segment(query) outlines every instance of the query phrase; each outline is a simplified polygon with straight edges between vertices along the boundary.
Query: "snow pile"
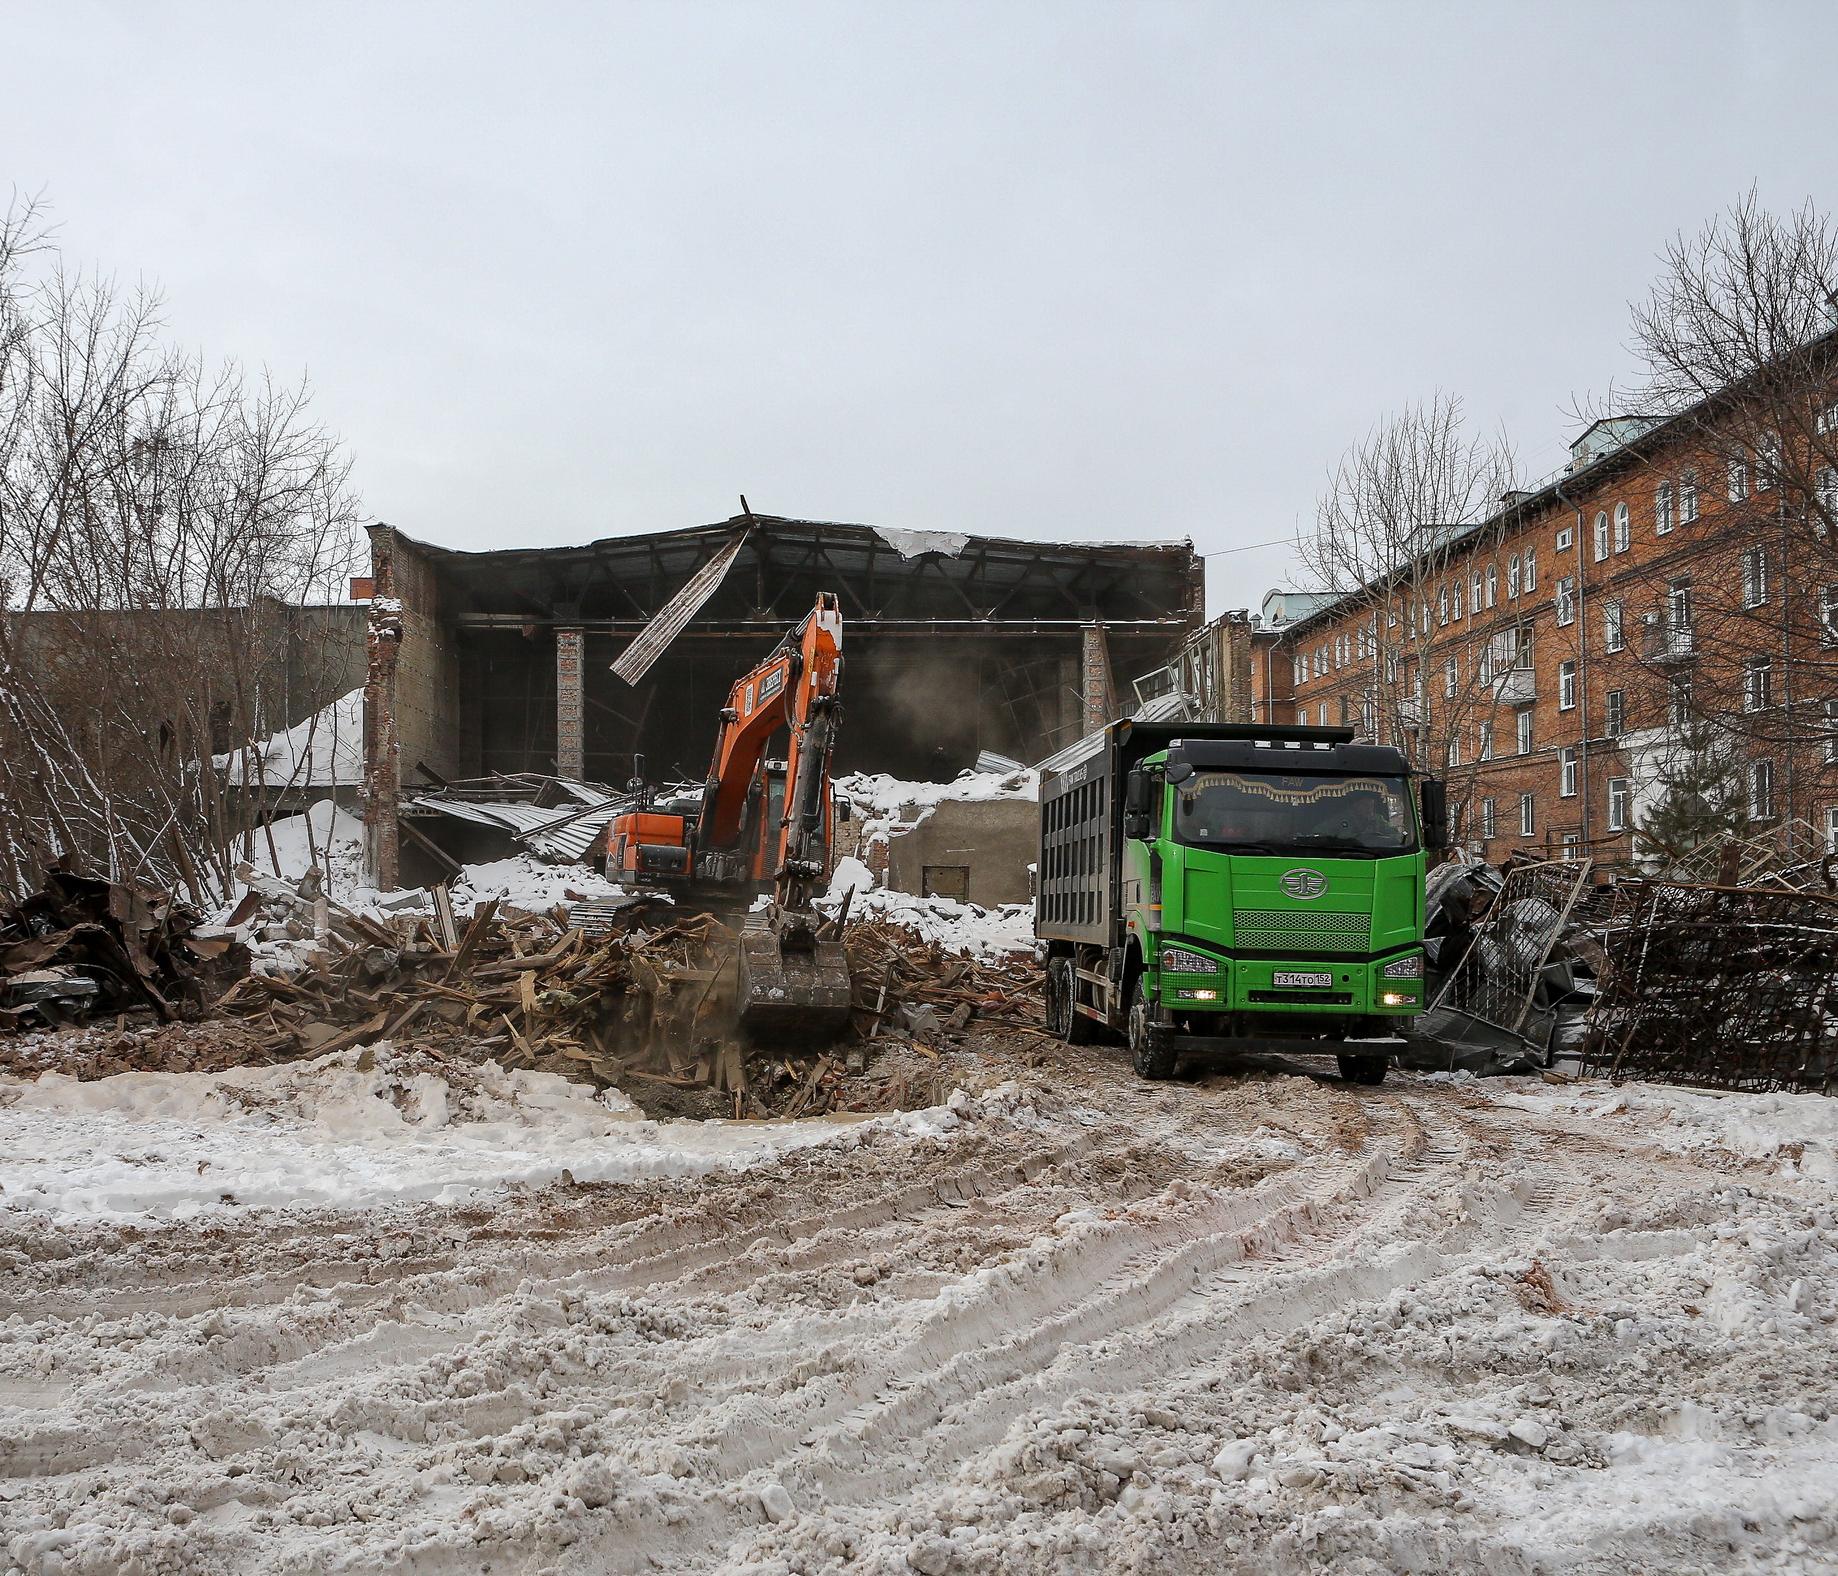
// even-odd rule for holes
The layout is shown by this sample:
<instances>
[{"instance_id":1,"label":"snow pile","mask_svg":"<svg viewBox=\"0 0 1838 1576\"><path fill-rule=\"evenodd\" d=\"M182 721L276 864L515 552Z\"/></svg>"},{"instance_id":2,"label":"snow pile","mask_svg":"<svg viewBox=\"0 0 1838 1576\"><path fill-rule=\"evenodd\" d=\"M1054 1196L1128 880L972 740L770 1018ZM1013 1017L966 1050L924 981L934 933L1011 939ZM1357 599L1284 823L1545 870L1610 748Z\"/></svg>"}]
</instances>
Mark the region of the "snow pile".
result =
<instances>
[{"instance_id":1,"label":"snow pile","mask_svg":"<svg viewBox=\"0 0 1838 1576\"><path fill-rule=\"evenodd\" d=\"M1593 1119L1627 1123L1651 1142L1671 1152L1709 1159L1720 1153L1765 1163L1783 1177L1802 1177L1838 1183L1838 1101L1809 1094L1773 1093L1726 1093L1641 1084L1624 1084L1607 1089L1596 1083L1572 1095L1568 1109Z\"/></svg>"},{"instance_id":2,"label":"snow pile","mask_svg":"<svg viewBox=\"0 0 1838 1576\"><path fill-rule=\"evenodd\" d=\"M1029 904L1004 905L993 908L936 897L924 897L878 887L874 873L858 858L839 859L827 893L817 901L819 907L834 913L851 890L850 918L873 917L907 928L927 942L937 942L946 952L992 961L1016 954L1032 954L1035 946L1033 906Z\"/></svg>"},{"instance_id":3,"label":"snow pile","mask_svg":"<svg viewBox=\"0 0 1838 1576\"><path fill-rule=\"evenodd\" d=\"M349 903L351 895L374 893L363 880L364 831L362 821L327 798L310 805L304 813L273 821L266 832L257 827L253 835L253 855L250 862L256 870L296 882L315 866L322 872L326 892L338 900Z\"/></svg>"},{"instance_id":4,"label":"snow pile","mask_svg":"<svg viewBox=\"0 0 1838 1576\"><path fill-rule=\"evenodd\" d=\"M849 799L856 817L863 823L863 845L884 840L917 824L945 801L987 802L1001 800L1036 800L1038 793L1038 775L1031 768L1008 773L964 771L951 783L909 781L878 773L859 773L834 780L835 791Z\"/></svg>"},{"instance_id":5,"label":"snow pile","mask_svg":"<svg viewBox=\"0 0 1838 1576\"><path fill-rule=\"evenodd\" d=\"M470 913L479 903L495 897L505 906L538 913L574 903L623 895L624 888L610 882L589 867L578 864L553 865L526 854L466 865L455 881L451 894L454 911Z\"/></svg>"},{"instance_id":6,"label":"snow pile","mask_svg":"<svg viewBox=\"0 0 1838 1576\"><path fill-rule=\"evenodd\" d=\"M244 750L215 756L212 764L227 772L231 784L291 788L355 787L363 778L363 691L360 687L346 694L294 726Z\"/></svg>"},{"instance_id":7,"label":"snow pile","mask_svg":"<svg viewBox=\"0 0 1838 1576\"><path fill-rule=\"evenodd\" d=\"M0 1216L19 1211L69 1221L191 1216L236 1208L364 1207L407 1201L455 1202L506 1186L552 1182L566 1171L577 1181L621 1181L739 1169L786 1150L853 1137L869 1124L651 1122L616 1091L595 1091L554 1074L504 1070L494 1062L464 1067L381 1043L296 1063L213 1073L127 1073L85 1082L48 1072L32 1082L0 1077ZM936 1135L956 1124L953 1113L909 1113L875 1124L916 1136Z\"/></svg>"}]
</instances>

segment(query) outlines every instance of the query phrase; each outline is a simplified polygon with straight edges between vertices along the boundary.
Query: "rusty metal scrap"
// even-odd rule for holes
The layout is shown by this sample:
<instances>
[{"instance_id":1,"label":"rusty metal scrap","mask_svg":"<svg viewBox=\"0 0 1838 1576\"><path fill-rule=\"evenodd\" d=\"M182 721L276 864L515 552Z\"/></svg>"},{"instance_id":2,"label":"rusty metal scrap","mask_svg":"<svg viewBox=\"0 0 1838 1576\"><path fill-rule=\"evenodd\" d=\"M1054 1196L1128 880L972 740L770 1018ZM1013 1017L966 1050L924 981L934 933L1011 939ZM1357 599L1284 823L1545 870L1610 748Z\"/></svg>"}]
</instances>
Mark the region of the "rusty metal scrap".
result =
<instances>
[{"instance_id":1,"label":"rusty metal scrap","mask_svg":"<svg viewBox=\"0 0 1838 1576\"><path fill-rule=\"evenodd\" d=\"M1838 1090L1838 900L1821 892L1643 881L1620 884L1616 913L1602 936L1605 965L1586 1028L1583 1070L1592 1075L1753 1090Z\"/></svg>"}]
</instances>

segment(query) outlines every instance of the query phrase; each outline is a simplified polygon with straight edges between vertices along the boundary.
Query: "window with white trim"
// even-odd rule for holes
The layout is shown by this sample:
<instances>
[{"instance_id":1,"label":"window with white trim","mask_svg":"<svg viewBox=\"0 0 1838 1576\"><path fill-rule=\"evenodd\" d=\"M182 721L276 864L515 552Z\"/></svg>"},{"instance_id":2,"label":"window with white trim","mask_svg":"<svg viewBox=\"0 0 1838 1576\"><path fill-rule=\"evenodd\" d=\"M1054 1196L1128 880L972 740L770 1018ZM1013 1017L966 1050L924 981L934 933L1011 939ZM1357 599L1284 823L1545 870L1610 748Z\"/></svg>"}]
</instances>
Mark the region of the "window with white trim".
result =
<instances>
[{"instance_id":1,"label":"window with white trim","mask_svg":"<svg viewBox=\"0 0 1838 1576\"><path fill-rule=\"evenodd\" d=\"M1838 806L1829 806L1824 813L1825 837L1825 847L1828 854L1838 853Z\"/></svg>"},{"instance_id":2,"label":"window with white trim","mask_svg":"<svg viewBox=\"0 0 1838 1576\"><path fill-rule=\"evenodd\" d=\"M1578 858L1580 851L1580 834L1576 832L1568 832L1562 835L1562 858L1566 861L1573 861Z\"/></svg>"},{"instance_id":3,"label":"window with white trim","mask_svg":"<svg viewBox=\"0 0 1838 1576\"><path fill-rule=\"evenodd\" d=\"M1679 516L1681 523L1689 524L1697 521L1699 517L1699 490L1696 470L1687 469L1680 477L1679 492Z\"/></svg>"},{"instance_id":4,"label":"window with white trim","mask_svg":"<svg viewBox=\"0 0 1838 1576\"><path fill-rule=\"evenodd\" d=\"M1494 723L1489 720L1479 723L1479 760L1490 761L1494 755Z\"/></svg>"},{"instance_id":5,"label":"window with white trim","mask_svg":"<svg viewBox=\"0 0 1838 1576\"><path fill-rule=\"evenodd\" d=\"M1460 766L1462 762L1460 739L1459 733L1452 733L1445 747L1445 764L1448 769L1453 769Z\"/></svg>"},{"instance_id":6,"label":"window with white trim","mask_svg":"<svg viewBox=\"0 0 1838 1576\"><path fill-rule=\"evenodd\" d=\"M1668 721L1673 728L1684 728L1691 721L1693 706L1692 676L1686 671L1672 675L1668 687Z\"/></svg>"},{"instance_id":7,"label":"window with white trim","mask_svg":"<svg viewBox=\"0 0 1838 1576\"><path fill-rule=\"evenodd\" d=\"M1469 605L1472 613L1478 616L1482 609L1482 580L1480 572L1477 568L1472 574L1470 580L1470 598Z\"/></svg>"},{"instance_id":8,"label":"window with white trim","mask_svg":"<svg viewBox=\"0 0 1838 1576\"><path fill-rule=\"evenodd\" d=\"M1596 515L1594 523L1594 559L1598 562L1604 561L1609 555L1609 517L1605 510Z\"/></svg>"},{"instance_id":9,"label":"window with white trim","mask_svg":"<svg viewBox=\"0 0 1838 1576\"><path fill-rule=\"evenodd\" d=\"M1673 491L1670 483L1662 483L1656 492L1654 506L1655 534L1668 534L1673 528Z\"/></svg>"},{"instance_id":10,"label":"window with white trim","mask_svg":"<svg viewBox=\"0 0 1838 1576\"><path fill-rule=\"evenodd\" d=\"M1825 519L1816 523L1828 528L1838 523L1838 469L1828 465L1821 465L1814 474L1814 498Z\"/></svg>"},{"instance_id":11,"label":"window with white trim","mask_svg":"<svg viewBox=\"0 0 1838 1576\"><path fill-rule=\"evenodd\" d=\"M1838 585L1827 584L1821 588L1818 605L1819 633L1820 646L1830 647L1838 644Z\"/></svg>"},{"instance_id":12,"label":"window with white trim","mask_svg":"<svg viewBox=\"0 0 1838 1576\"><path fill-rule=\"evenodd\" d=\"M1767 434L1756 449L1753 479L1753 490L1758 493L1771 490L1779 478L1782 452L1781 440L1777 434Z\"/></svg>"},{"instance_id":13,"label":"window with white trim","mask_svg":"<svg viewBox=\"0 0 1838 1576\"><path fill-rule=\"evenodd\" d=\"M1438 621L1439 626L1444 627L1448 625L1450 617L1450 601L1448 587L1445 585L1439 588L1437 601Z\"/></svg>"},{"instance_id":14,"label":"window with white trim","mask_svg":"<svg viewBox=\"0 0 1838 1576\"><path fill-rule=\"evenodd\" d=\"M1771 705L1771 686L1772 664L1770 657L1753 657L1744 661L1743 709L1747 714L1765 710Z\"/></svg>"},{"instance_id":15,"label":"window with white trim","mask_svg":"<svg viewBox=\"0 0 1838 1576\"><path fill-rule=\"evenodd\" d=\"M1493 839L1496 835L1496 800L1492 797L1484 797L1480 803L1480 834L1483 839Z\"/></svg>"},{"instance_id":16,"label":"window with white trim","mask_svg":"<svg viewBox=\"0 0 1838 1576\"><path fill-rule=\"evenodd\" d=\"M1693 614L1692 580L1687 576L1671 580L1668 584L1668 600L1667 609L1668 627L1674 630L1686 630L1692 628Z\"/></svg>"},{"instance_id":17,"label":"window with white trim","mask_svg":"<svg viewBox=\"0 0 1838 1576\"><path fill-rule=\"evenodd\" d=\"M1823 758L1827 764L1838 763L1838 699L1827 699L1823 704L1824 720Z\"/></svg>"},{"instance_id":18,"label":"window with white trim","mask_svg":"<svg viewBox=\"0 0 1838 1576\"><path fill-rule=\"evenodd\" d=\"M1524 590L1528 593L1535 591L1537 584L1537 566L1535 549L1528 549L1524 558Z\"/></svg>"},{"instance_id":19,"label":"window with white trim","mask_svg":"<svg viewBox=\"0 0 1838 1576\"><path fill-rule=\"evenodd\" d=\"M1297 725L1305 727L1308 723L1308 709L1304 706L1297 709L1296 720Z\"/></svg>"},{"instance_id":20,"label":"window with white trim","mask_svg":"<svg viewBox=\"0 0 1838 1576\"><path fill-rule=\"evenodd\" d=\"M1453 699L1457 693L1458 681L1458 666L1455 658L1451 657L1445 660L1444 680L1445 698Z\"/></svg>"},{"instance_id":21,"label":"window with white trim","mask_svg":"<svg viewBox=\"0 0 1838 1576\"><path fill-rule=\"evenodd\" d=\"M1496 605L1498 582L1498 574L1497 565L1489 564L1485 571L1485 604L1488 609L1492 609Z\"/></svg>"},{"instance_id":22,"label":"window with white trim","mask_svg":"<svg viewBox=\"0 0 1838 1576\"><path fill-rule=\"evenodd\" d=\"M1535 836L1535 823L1536 813L1535 796L1531 793L1527 792L1520 795L1520 832L1523 837Z\"/></svg>"},{"instance_id":23,"label":"window with white trim","mask_svg":"<svg viewBox=\"0 0 1838 1576\"><path fill-rule=\"evenodd\" d=\"M1483 687L1492 684L1494 673L1492 640L1490 639L1482 646L1478 661L1478 680Z\"/></svg>"},{"instance_id":24,"label":"window with white trim","mask_svg":"<svg viewBox=\"0 0 1838 1576\"><path fill-rule=\"evenodd\" d=\"M1517 753L1523 756L1532 752L1533 742L1534 712L1528 708L1518 712L1516 716L1516 735Z\"/></svg>"},{"instance_id":25,"label":"window with white trim","mask_svg":"<svg viewBox=\"0 0 1838 1576\"><path fill-rule=\"evenodd\" d=\"M1625 777L1609 778L1607 786L1608 806L1608 829L1613 832L1625 831L1628 827L1631 802L1631 780Z\"/></svg>"},{"instance_id":26,"label":"window with white trim","mask_svg":"<svg viewBox=\"0 0 1838 1576\"><path fill-rule=\"evenodd\" d=\"M1750 762L1747 769L1747 810L1750 821L1764 821L1773 818L1775 812L1774 803L1772 762L1764 759Z\"/></svg>"},{"instance_id":27,"label":"window with white trim","mask_svg":"<svg viewBox=\"0 0 1838 1576\"><path fill-rule=\"evenodd\" d=\"M1617 505L1614 518L1614 552L1619 553L1628 551L1631 543L1631 513L1629 505L1624 501Z\"/></svg>"},{"instance_id":28,"label":"window with white trim","mask_svg":"<svg viewBox=\"0 0 1838 1576\"><path fill-rule=\"evenodd\" d=\"M1560 797L1575 797L1577 790L1577 750L1573 747L1563 747L1559 753L1560 777Z\"/></svg>"},{"instance_id":29,"label":"window with white trim","mask_svg":"<svg viewBox=\"0 0 1838 1576\"><path fill-rule=\"evenodd\" d=\"M1603 732L1605 737L1614 738L1619 737L1625 730L1625 691L1617 688L1606 691L1604 699L1604 721Z\"/></svg>"},{"instance_id":30,"label":"window with white trim","mask_svg":"<svg viewBox=\"0 0 1838 1576\"><path fill-rule=\"evenodd\" d=\"M1324 727L1328 725L1328 706L1326 701L1321 701L1318 706L1318 725Z\"/></svg>"},{"instance_id":31,"label":"window with white trim","mask_svg":"<svg viewBox=\"0 0 1838 1576\"><path fill-rule=\"evenodd\" d=\"M1571 528L1565 527L1556 531L1555 546L1557 552L1562 553L1571 547L1573 540L1573 532Z\"/></svg>"},{"instance_id":32,"label":"window with white trim","mask_svg":"<svg viewBox=\"0 0 1838 1576\"><path fill-rule=\"evenodd\" d=\"M1520 595L1521 581L1521 558L1517 553L1509 557L1507 577L1507 599L1515 599Z\"/></svg>"},{"instance_id":33,"label":"window with white trim","mask_svg":"<svg viewBox=\"0 0 1838 1576\"><path fill-rule=\"evenodd\" d=\"M1815 432L1821 435L1838 430L1838 404L1829 404L1817 409L1815 416Z\"/></svg>"},{"instance_id":34,"label":"window with white trim","mask_svg":"<svg viewBox=\"0 0 1838 1576\"><path fill-rule=\"evenodd\" d=\"M1766 603L1768 599L1767 555L1765 548L1752 547L1742 551L1740 559L1741 568L1742 604L1745 609L1753 609Z\"/></svg>"},{"instance_id":35,"label":"window with white trim","mask_svg":"<svg viewBox=\"0 0 1838 1576\"><path fill-rule=\"evenodd\" d=\"M1576 685L1576 662L1572 660L1563 660L1559 667L1559 710L1573 710L1577 704Z\"/></svg>"},{"instance_id":36,"label":"window with white trim","mask_svg":"<svg viewBox=\"0 0 1838 1576\"><path fill-rule=\"evenodd\" d=\"M1464 587L1462 579L1458 576L1452 584L1452 616L1455 621L1460 621L1464 616Z\"/></svg>"},{"instance_id":37,"label":"window with white trim","mask_svg":"<svg viewBox=\"0 0 1838 1576\"><path fill-rule=\"evenodd\" d=\"M1730 503L1742 503L1748 498L1748 466L1745 457L1736 457L1729 460L1727 468L1727 496Z\"/></svg>"},{"instance_id":38,"label":"window with white trim","mask_svg":"<svg viewBox=\"0 0 1838 1576\"><path fill-rule=\"evenodd\" d=\"M1619 601L1612 600L1604 603L1603 608L1605 650L1610 653L1622 651L1625 645L1623 609Z\"/></svg>"},{"instance_id":39,"label":"window with white trim","mask_svg":"<svg viewBox=\"0 0 1838 1576\"><path fill-rule=\"evenodd\" d=\"M1555 599L1556 623L1561 626L1573 624L1576 618L1575 580L1571 577L1561 577L1555 587Z\"/></svg>"}]
</instances>

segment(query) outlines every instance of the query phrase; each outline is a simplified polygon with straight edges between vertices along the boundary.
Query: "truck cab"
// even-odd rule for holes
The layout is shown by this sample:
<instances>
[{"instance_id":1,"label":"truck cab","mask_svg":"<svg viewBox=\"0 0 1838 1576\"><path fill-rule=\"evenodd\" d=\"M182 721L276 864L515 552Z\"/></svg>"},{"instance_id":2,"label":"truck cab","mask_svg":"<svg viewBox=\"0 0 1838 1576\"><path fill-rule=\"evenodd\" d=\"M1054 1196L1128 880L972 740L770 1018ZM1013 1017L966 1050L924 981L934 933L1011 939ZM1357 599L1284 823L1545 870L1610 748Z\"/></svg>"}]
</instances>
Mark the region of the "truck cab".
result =
<instances>
[{"instance_id":1,"label":"truck cab","mask_svg":"<svg viewBox=\"0 0 1838 1576\"><path fill-rule=\"evenodd\" d=\"M1343 1074L1362 1083L1382 1081L1401 1025L1425 1007L1423 934L1426 849L1445 839L1442 784L1414 776L1396 748L1354 742L1351 730L1143 723L1111 724L1082 757L1043 773L1041 864L1035 929L1047 946L1047 1017L1054 1032L1075 1043L1104 1028L1127 1037L1138 1073L1169 1077L1181 1053L1308 1041L1339 1056Z\"/></svg>"}]
</instances>

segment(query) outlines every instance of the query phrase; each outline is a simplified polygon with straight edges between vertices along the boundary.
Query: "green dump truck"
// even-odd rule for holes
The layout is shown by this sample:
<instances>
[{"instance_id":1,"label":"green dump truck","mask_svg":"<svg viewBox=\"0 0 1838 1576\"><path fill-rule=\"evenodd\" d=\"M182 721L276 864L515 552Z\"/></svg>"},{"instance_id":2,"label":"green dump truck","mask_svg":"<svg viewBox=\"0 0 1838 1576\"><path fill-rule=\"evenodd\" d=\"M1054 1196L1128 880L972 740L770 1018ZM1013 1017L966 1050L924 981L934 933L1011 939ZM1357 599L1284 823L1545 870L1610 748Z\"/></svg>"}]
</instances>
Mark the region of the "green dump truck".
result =
<instances>
[{"instance_id":1,"label":"green dump truck","mask_svg":"<svg viewBox=\"0 0 1838 1576\"><path fill-rule=\"evenodd\" d=\"M1272 1043L1337 1053L1343 1076L1363 1084L1383 1081L1402 1021L1424 1009L1425 850L1447 843L1444 784L1412 774L1398 749L1354 742L1350 729L1116 721L1043 768L1035 933L1046 945L1048 1027L1065 1041L1080 1044L1106 1029L1127 1038L1136 1072L1149 1079L1170 1077L1182 1053L1269 1048Z\"/></svg>"}]
</instances>

